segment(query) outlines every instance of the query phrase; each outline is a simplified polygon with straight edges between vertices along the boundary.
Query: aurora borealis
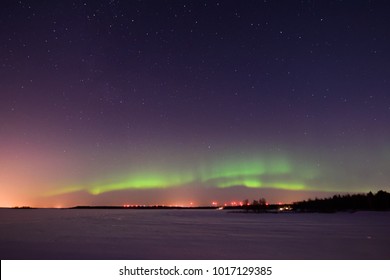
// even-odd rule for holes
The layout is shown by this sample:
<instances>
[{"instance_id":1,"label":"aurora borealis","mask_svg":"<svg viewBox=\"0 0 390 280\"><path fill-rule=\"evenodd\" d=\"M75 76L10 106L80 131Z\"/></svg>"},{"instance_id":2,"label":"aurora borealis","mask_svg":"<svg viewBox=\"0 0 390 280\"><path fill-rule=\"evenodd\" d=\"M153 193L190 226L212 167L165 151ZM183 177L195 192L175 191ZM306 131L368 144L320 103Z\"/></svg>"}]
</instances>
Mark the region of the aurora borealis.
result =
<instances>
[{"instance_id":1,"label":"aurora borealis","mask_svg":"<svg viewBox=\"0 0 390 280\"><path fill-rule=\"evenodd\" d=\"M220 203L264 197L271 202L286 202L335 194L385 190L390 192L390 128L390 3L377 1L104 1L3 1L0 5L0 99L0 206L8 207L25 205L47 207L87 205L158 204L191 205L210 205L213 200Z\"/></svg>"}]
</instances>

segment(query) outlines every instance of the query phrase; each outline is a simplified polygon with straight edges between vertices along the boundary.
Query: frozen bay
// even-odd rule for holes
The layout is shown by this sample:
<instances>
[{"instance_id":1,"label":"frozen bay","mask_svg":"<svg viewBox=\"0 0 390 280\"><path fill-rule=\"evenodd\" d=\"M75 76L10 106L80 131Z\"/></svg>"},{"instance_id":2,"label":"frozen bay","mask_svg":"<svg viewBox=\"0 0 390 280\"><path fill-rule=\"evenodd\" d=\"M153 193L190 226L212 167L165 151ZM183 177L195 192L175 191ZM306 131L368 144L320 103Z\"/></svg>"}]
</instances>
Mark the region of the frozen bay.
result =
<instances>
[{"instance_id":1,"label":"frozen bay","mask_svg":"<svg viewBox=\"0 0 390 280\"><path fill-rule=\"evenodd\" d=\"M312 213L260 214L248 213L232 213L227 211L207 210L187 210L95 209L0 209L0 259L390 259L390 212L366 212L326 214Z\"/></svg>"}]
</instances>

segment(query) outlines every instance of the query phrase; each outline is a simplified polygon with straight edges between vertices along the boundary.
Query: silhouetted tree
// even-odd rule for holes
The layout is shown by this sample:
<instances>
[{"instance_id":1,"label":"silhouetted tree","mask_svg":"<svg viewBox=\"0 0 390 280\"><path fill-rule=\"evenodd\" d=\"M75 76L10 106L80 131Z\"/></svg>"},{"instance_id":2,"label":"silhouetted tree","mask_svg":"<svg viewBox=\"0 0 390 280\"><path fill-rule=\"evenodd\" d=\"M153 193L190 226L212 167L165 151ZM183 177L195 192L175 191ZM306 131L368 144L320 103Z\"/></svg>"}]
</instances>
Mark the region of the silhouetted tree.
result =
<instances>
[{"instance_id":1,"label":"silhouetted tree","mask_svg":"<svg viewBox=\"0 0 390 280\"><path fill-rule=\"evenodd\" d=\"M375 195L371 192L364 194L356 194L352 195L348 194L343 196L335 195L331 198L320 199L316 198L314 201L310 199L306 201L297 202L293 204L294 210L305 211L327 212L344 211L371 210L379 210L381 211L386 210L390 210L390 194L386 192L381 190L376 193Z\"/></svg>"},{"instance_id":2,"label":"silhouetted tree","mask_svg":"<svg viewBox=\"0 0 390 280\"><path fill-rule=\"evenodd\" d=\"M242 202L243 206L242 206L246 211L247 213L249 210L249 201L250 200L246 199Z\"/></svg>"}]
</instances>

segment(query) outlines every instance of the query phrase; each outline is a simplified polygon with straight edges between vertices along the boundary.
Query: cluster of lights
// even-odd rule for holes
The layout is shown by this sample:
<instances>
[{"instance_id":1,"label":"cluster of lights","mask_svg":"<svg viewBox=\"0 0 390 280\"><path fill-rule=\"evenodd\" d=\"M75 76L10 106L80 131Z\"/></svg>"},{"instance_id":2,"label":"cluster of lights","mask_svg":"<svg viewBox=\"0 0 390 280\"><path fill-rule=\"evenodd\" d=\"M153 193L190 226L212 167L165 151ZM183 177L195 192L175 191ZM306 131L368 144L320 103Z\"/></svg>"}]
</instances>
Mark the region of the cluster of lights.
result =
<instances>
[{"instance_id":1,"label":"cluster of lights","mask_svg":"<svg viewBox=\"0 0 390 280\"><path fill-rule=\"evenodd\" d=\"M179 204L175 204L163 205L165 204L159 205L158 204L152 205L148 205L142 204L144 205L132 204L123 204L123 208L133 208L152 207L185 207L185 205ZM223 207L232 206L240 207L244 206L244 202L240 202L232 201L228 203L226 202L221 204L216 201L212 201L211 204L212 207L223 206ZM282 207L279 209L284 211L289 210L288 207ZM281 206L285 204L283 202L279 202L278 201L277 205ZM190 202L188 205L191 207L194 207L194 203ZM247 203L246 206L250 206L250 203ZM265 203L266 206L269 206L269 203Z\"/></svg>"},{"instance_id":2,"label":"cluster of lights","mask_svg":"<svg viewBox=\"0 0 390 280\"><path fill-rule=\"evenodd\" d=\"M180 205L176 204L177 205L170 204L172 205L166 205L162 204L162 205L157 204L153 205L149 205L143 204L144 205L133 204L135 205L129 204L123 204L122 207L125 208L138 208L155 207L184 207L184 205Z\"/></svg>"}]
</instances>

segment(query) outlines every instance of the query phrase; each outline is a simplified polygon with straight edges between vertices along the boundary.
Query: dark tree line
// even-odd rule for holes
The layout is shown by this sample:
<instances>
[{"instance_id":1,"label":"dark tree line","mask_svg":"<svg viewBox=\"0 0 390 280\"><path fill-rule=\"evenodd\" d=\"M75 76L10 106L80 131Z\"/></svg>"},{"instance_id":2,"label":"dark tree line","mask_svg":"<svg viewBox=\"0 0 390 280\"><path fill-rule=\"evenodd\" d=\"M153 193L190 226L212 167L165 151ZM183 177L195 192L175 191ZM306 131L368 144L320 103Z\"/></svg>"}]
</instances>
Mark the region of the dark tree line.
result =
<instances>
[{"instance_id":1,"label":"dark tree line","mask_svg":"<svg viewBox=\"0 0 390 280\"><path fill-rule=\"evenodd\" d=\"M248 199L247 199L243 201L242 206L243 209L248 212L250 211L257 212L265 212L267 208L267 204L268 205L265 198L261 198L258 200L253 200L252 204L251 202L250 204Z\"/></svg>"},{"instance_id":2,"label":"dark tree line","mask_svg":"<svg viewBox=\"0 0 390 280\"><path fill-rule=\"evenodd\" d=\"M310 212L325 212L348 211L366 210L369 211L381 211L390 210L390 193L381 190L374 194L370 192L366 194L340 195L334 195L333 197L322 199L318 199L296 202L293 204L293 208L295 211Z\"/></svg>"}]
</instances>

